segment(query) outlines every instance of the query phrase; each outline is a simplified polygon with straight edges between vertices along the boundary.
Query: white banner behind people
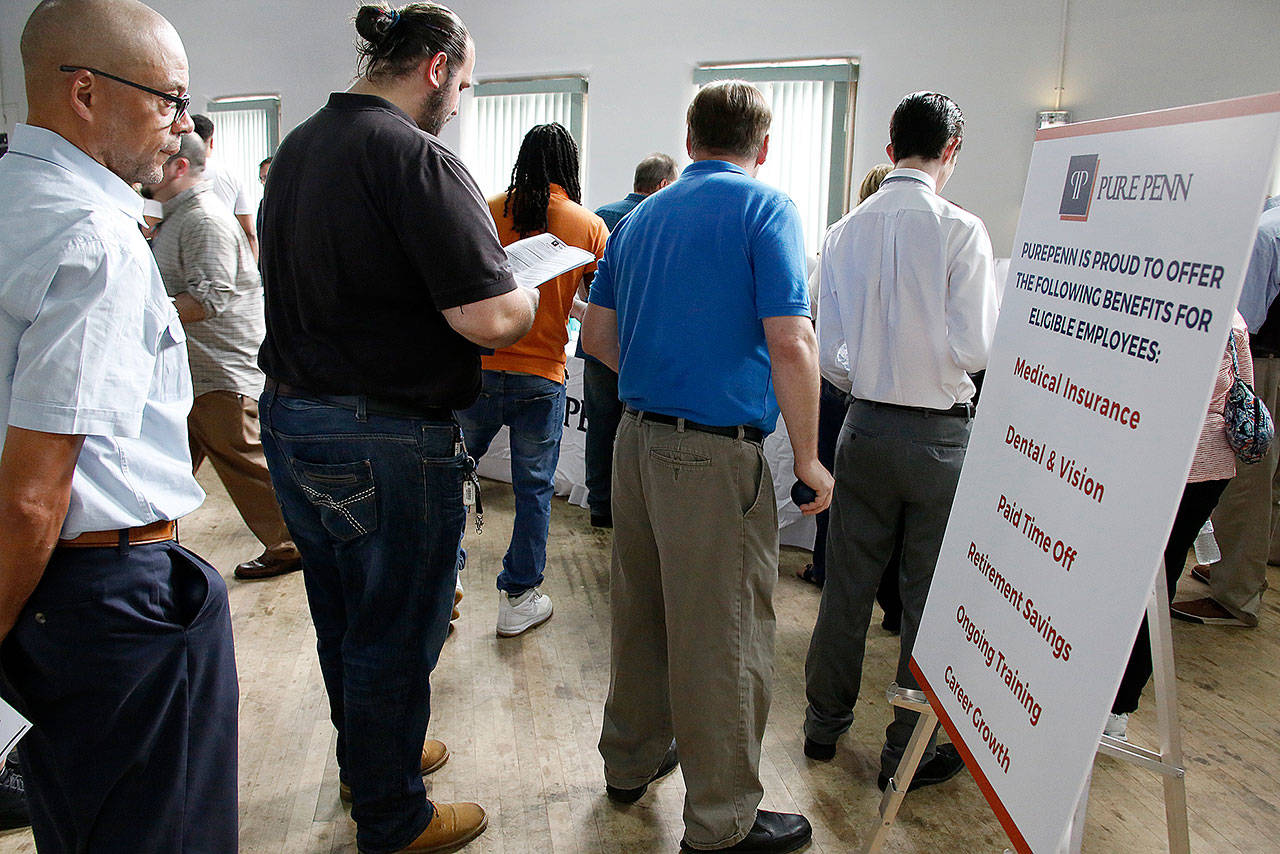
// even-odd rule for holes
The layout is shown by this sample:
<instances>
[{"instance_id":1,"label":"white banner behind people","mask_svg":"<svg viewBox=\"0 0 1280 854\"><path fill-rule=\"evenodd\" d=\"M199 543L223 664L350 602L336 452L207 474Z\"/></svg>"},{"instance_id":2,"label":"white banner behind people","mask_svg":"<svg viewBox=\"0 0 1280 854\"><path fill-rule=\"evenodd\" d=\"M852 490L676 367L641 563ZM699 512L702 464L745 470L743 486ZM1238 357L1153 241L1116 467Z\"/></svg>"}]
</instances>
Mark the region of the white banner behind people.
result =
<instances>
[{"instance_id":1,"label":"white banner behind people","mask_svg":"<svg viewBox=\"0 0 1280 854\"><path fill-rule=\"evenodd\" d=\"M1280 129L1280 93L1040 131L1035 142L996 338L961 479L915 648L912 667L1019 852L1056 851L1078 800L1145 608L1197 444L1249 256Z\"/></svg>"}]
</instances>

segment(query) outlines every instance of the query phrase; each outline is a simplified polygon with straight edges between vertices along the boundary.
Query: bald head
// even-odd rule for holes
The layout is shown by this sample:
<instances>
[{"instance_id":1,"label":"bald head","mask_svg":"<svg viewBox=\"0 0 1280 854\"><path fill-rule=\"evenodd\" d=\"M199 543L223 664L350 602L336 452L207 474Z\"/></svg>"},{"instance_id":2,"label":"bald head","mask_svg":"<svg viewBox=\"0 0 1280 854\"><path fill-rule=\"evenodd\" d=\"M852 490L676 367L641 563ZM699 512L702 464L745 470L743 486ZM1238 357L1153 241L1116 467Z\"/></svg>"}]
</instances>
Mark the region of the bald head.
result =
<instances>
[{"instance_id":1,"label":"bald head","mask_svg":"<svg viewBox=\"0 0 1280 854\"><path fill-rule=\"evenodd\" d=\"M149 7L135 0L44 0L32 13L22 33L21 51L29 103L49 96L51 89L59 89L66 76L57 69L62 65L93 66L127 78L144 72L176 54L182 57L181 66L186 67L185 53L176 31L164 17Z\"/></svg>"},{"instance_id":2,"label":"bald head","mask_svg":"<svg viewBox=\"0 0 1280 854\"><path fill-rule=\"evenodd\" d=\"M57 132L128 181L154 182L158 166L177 149L178 135L190 129L189 118L176 118L173 103L107 76L114 76L177 97L187 92L188 70L185 51L177 32L163 16L136 0L43 0L30 15L20 41L29 109L28 122ZM60 71L61 66L74 66L81 71Z\"/></svg>"}]
</instances>

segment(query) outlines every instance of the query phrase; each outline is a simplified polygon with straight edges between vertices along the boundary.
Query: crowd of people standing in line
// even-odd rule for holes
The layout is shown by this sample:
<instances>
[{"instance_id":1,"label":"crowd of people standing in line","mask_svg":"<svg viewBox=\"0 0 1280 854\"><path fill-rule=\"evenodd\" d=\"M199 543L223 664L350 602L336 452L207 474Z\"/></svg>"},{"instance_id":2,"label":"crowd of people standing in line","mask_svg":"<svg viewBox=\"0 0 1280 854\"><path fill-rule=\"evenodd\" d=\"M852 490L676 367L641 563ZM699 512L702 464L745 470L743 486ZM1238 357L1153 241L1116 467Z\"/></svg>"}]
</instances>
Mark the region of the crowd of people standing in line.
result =
<instances>
[{"instance_id":1,"label":"crowd of people standing in line","mask_svg":"<svg viewBox=\"0 0 1280 854\"><path fill-rule=\"evenodd\" d=\"M553 616L543 583L553 478L564 420L567 320L582 319L591 524L611 528L611 676L600 741L606 797L621 805L641 800L650 783L681 767L686 789L682 849L781 854L805 847L813 831L804 816L763 810L759 752L771 705L778 549L777 508L762 439L785 419L797 477L815 496L800 509L822 519L814 563L802 575L824 588L805 668L804 754L827 762L852 724L870 615L878 593L901 640L897 683L914 688L909 660L960 471L1000 304L990 240L980 219L939 195L958 164L966 120L954 100L930 91L905 96L889 121L888 166L872 171L857 207L829 229L810 276L795 203L755 177L769 156L770 108L757 88L736 79L703 86L687 110L687 168L658 153L638 164L632 195L592 213L581 205L579 148L560 124L539 125L525 135L507 192L486 201L462 161L437 138L474 73L477 47L458 16L435 3L361 6L355 20L361 64L356 82L290 133L260 171L267 190L256 216L217 175L210 122L187 116L187 55L171 24L137 0L43 0L29 18L20 43L30 109L0 167L0 227L0 405L4 405L0 516L9 543L0 555L0 694L35 723L3 781L23 780L40 851L237 850L237 680L225 583L217 570L175 540L175 522L203 500L193 472L209 457L264 552L234 573L255 580L302 568L337 745L341 799L351 802L361 852L454 850L483 833L489 818L480 804L431 802L422 779L448 762L448 747L428 735L431 675L457 609L468 510L481 511L474 464L502 425L510 428L516 519L498 580L497 635L515 638ZM1225 386L1280 352L1268 344L1280 251L1256 251L1235 328L1165 560L1175 569L1236 468L1220 437ZM531 289L517 287L503 246L544 231L589 252L595 262ZM1223 594L1183 609L1203 622L1255 622L1260 592L1225 583ZM884 789L902 756L916 716L896 709L881 749L879 787ZM954 747L929 743L913 786L942 784L964 768ZM1123 724L1151 670L1140 636L1109 727ZM1273 407L1280 372L1257 371L1262 396ZM133 183L161 206L149 223ZM1271 212L1258 232L1280 234Z\"/></svg>"}]
</instances>

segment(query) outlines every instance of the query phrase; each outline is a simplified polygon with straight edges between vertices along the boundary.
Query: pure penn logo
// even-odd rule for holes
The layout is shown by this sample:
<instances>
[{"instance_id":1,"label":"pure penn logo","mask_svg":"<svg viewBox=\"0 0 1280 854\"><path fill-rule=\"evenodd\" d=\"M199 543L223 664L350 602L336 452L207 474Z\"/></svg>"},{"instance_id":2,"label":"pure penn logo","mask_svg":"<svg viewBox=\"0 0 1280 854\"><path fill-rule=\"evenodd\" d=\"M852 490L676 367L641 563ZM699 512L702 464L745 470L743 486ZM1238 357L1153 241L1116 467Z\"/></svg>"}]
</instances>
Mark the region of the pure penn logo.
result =
<instances>
[{"instance_id":1,"label":"pure penn logo","mask_svg":"<svg viewBox=\"0 0 1280 854\"><path fill-rule=\"evenodd\" d=\"M1087 221L1098 169L1099 155L1073 155L1069 162L1059 211L1061 220Z\"/></svg>"}]
</instances>

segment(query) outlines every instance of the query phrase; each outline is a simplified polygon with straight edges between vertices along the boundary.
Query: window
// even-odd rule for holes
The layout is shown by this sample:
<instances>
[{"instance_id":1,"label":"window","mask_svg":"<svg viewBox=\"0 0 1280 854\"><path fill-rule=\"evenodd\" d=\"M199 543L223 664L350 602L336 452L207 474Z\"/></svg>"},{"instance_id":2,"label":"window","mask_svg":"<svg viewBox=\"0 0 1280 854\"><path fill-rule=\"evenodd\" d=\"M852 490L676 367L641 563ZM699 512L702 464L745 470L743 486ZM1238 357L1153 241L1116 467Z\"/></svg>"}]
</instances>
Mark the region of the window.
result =
<instances>
[{"instance_id":1,"label":"window","mask_svg":"<svg viewBox=\"0 0 1280 854\"><path fill-rule=\"evenodd\" d=\"M522 140L529 129L538 124L558 122L567 128L579 145L582 163L586 162L584 139L587 80L582 77L558 77L536 79L478 82L472 89L472 105L463 112L460 142L462 158L487 197L507 190Z\"/></svg>"},{"instance_id":2,"label":"window","mask_svg":"<svg viewBox=\"0 0 1280 854\"><path fill-rule=\"evenodd\" d=\"M773 114L768 157L757 177L789 194L799 209L804 229L806 251L816 254L827 227L849 210L849 175L852 144L852 122L858 67L852 58L787 62L704 65L695 70L694 81L699 87L715 80L734 78L747 80L759 88L769 103Z\"/></svg>"},{"instance_id":3,"label":"window","mask_svg":"<svg viewBox=\"0 0 1280 854\"><path fill-rule=\"evenodd\" d=\"M278 96L237 96L210 100L207 105L208 114L214 124L214 156L224 169L237 178L255 204L261 197L262 189L259 180L259 163L267 157L274 155L280 136L280 100Z\"/></svg>"}]
</instances>

